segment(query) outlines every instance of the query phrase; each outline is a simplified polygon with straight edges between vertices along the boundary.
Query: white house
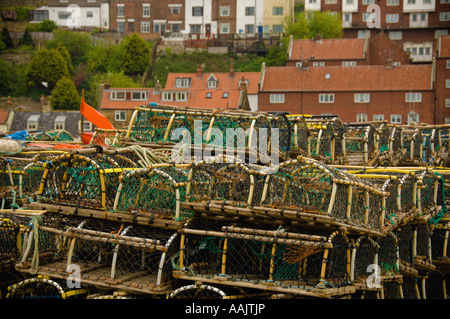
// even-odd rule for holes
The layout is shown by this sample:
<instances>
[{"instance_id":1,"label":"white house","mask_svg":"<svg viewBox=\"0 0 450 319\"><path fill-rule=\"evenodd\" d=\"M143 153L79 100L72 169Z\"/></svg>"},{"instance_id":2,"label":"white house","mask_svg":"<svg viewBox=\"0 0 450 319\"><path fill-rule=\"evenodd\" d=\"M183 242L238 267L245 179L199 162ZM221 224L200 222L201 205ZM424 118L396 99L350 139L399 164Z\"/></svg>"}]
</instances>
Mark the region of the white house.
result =
<instances>
[{"instance_id":1,"label":"white house","mask_svg":"<svg viewBox=\"0 0 450 319\"><path fill-rule=\"evenodd\" d=\"M237 2L236 17L236 33L242 36L248 35L249 36L253 36L257 33L262 33L263 24L264 6L264 0L241 0Z\"/></svg>"},{"instance_id":2,"label":"white house","mask_svg":"<svg viewBox=\"0 0 450 319\"><path fill-rule=\"evenodd\" d=\"M207 38L217 34L217 21L212 21L212 0L185 0L185 29L181 32L186 35L190 33L194 39L195 35L199 38Z\"/></svg>"}]
</instances>

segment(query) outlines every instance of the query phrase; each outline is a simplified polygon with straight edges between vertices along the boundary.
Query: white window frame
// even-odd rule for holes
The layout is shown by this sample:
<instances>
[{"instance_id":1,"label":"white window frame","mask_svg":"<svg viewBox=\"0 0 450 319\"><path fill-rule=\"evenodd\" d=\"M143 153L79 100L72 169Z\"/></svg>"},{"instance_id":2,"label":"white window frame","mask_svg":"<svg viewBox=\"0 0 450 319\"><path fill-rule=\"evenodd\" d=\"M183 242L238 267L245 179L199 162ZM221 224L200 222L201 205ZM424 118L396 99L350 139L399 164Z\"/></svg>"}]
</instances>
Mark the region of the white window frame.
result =
<instances>
[{"instance_id":1,"label":"white window frame","mask_svg":"<svg viewBox=\"0 0 450 319\"><path fill-rule=\"evenodd\" d=\"M439 19L439 21L450 21L450 12L440 12Z\"/></svg>"},{"instance_id":2,"label":"white window frame","mask_svg":"<svg viewBox=\"0 0 450 319\"><path fill-rule=\"evenodd\" d=\"M373 121L384 121L384 114L374 114L373 117Z\"/></svg>"},{"instance_id":3,"label":"white window frame","mask_svg":"<svg viewBox=\"0 0 450 319\"><path fill-rule=\"evenodd\" d=\"M399 4L399 0L387 0L386 5L389 6L398 6Z\"/></svg>"},{"instance_id":4,"label":"white window frame","mask_svg":"<svg viewBox=\"0 0 450 319\"><path fill-rule=\"evenodd\" d=\"M363 12L362 19L363 22L374 22L375 20L375 15L376 17L375 13L371 12Z\"/></svg>"},{"instance_id":5,"label":"white window frame","mask_svg":"<svg viewBox=\"0 0 450 319\"><path fill-rule=\"evenodd\" d=\"M118 4L117 7L117 16L120 17L124 17L124 5L122 4Z\"/></svg>"},{"instance_id":6,"label":"white window frame","mask_svg":"<svg viewBox=\"0 0 450 319\"><path fill-rule=\"evenodd\" d=\"M213 89L217 88L217 80L215 79L208 79L207 84L207 88L210 88L208 89L215 88Z\"/></svg>"},{"instance_id":7,"label":"white window frame","mask_svg":"<svg viewBox=\"0 0 450 319\"><path fill-rule=\"evenodd\" d=\"M376 3L373 1L375 0L362 0L362 4L364 5L368 5Z\"/></svg>"},{"instance_id":8,"label":"white window frame","mask_svg":"<svg viewBox=\"0 0 450 319\"><path fill-rule=\"evenodd\" d=\"M408 114L408 123L415 122L420 122L420 114L416 112L412 111Z\"/></svg>"},{"instance_id":9,"label":"white window frame","mask_svg":"<svg viewBox=\"0 0 450 319\"><path fill-rule=\"evenodd\" d=\"M367 115L368 117L367 113L357 113L356 116L356 122L367 122Z\"/></svg>"},{"instance_id":10,"label":"white window frame","mask_svg":"<svg viewBox=\"0 0 450 319\"><path fill-rule=\"evenodd\" d=\"M402 122L402 115L400 114L391 114L390 117L390 123L395 124L401 124Z\"/></svg>"},{"instance_id":11,"label":"white window frame","mask_svg":"<svg viewBox=\"0 0 450 319\"><path fill-rule=\"evenodd\" d=\"M449 107L450 109L450 98L446 98L445 101L445 107Z\"/></svg>"},{"instance_id":12,"label":"white window frame","mask_svg":"<svg viewBox=\"0 0 450 319\"><path fill-rule=\"evenodd\" d=\"M116 111L115 112L115 121L126 121L126 111L120 110Z\"/></svg>"},{"instance_id":13,"label":"white window frame","mask_svg":"<svg viewBox=\"0 0 450 319\"><path fill-rule=\"evenodd\" d=\"M398 23L399 21L399 14L386 14L386 23Z\"/></svg>"},{"instance_id":14,"label":"white window frame","mask_svg":"<svg viewBox=\"0 0 450 319\"><path fill-rule=\"evenodd\" d=\"M354 93L354 103L370 103L370 93Z\"/></svg>"},{"instance_id":15,"label":"white window frame","mask_svg":"<svg viewBox=\"0 0 450 319\"><path fill-rule=\"evenodd\" d=\"M144 100L148 99L146 97L147 95L145 91L132 91L131 94L131 100L135 101L138 100ZM137 99L136 97L135 99L134 94L138 94L139 96Z\"/></svg>"},{"instance_id":16,"label":"white window frame","mask_svg":"<svg viewBox=\"0 0 450 319\"><path fill-rule=\"evenodd\" d=\"M220 6L219 13L220 16L230 16L230 6Z\"/></svg>"},{"instance_id":17,"label":"white window frame","mask_svg":"<svg viewBox=\"0 0 450 319\"><path fill-rule=\"evenodd\" d=\"M188 96L187 92L176 92L175 95L175 100L178 101L187 101L187 96Z\"/></svg>"},{"instance_id":18,"label":"white window frame","mask_svg":"<svg viewBox=\"0 0 450 319\"><path fill-rule=\"evenodd\" d=\"M58 116L55 118L54 125L54 129L57 130L65 130L65 128L66 116Z\"/></svg>"},{"instance_id":19,"label":"white window frame","mask_svg":"<svg viewBox=\"0 0 450 319\"><path fill-rule=\"evenodd\" d=\"M270 94L270 103L285 103L285 94Z\"/></svg>"},{"instance_id":20,"label":"white window frame","mask_svg":"<svg viewBox=\"0 0 450 319\"><path fill-rule=\"evenodd\" d=\"M356 66L356 64L357 66L356 61L343 61L342 64L343 67L352 66Z\"/></svg>"},{"instance_id":21,"label":"white window frame","mask_svg":"<svg viewBox=\"0 0 450 319\"><path fill-rule=\"evenodd\" d=\"M284 7L282 6L274 6L276 7L272 7L272 15L275 16L283 16L284 14Z\"/></svg>"},{"instance_id":22,"label":"white window frame","mask_svg":"<svg viewBox=\"0 0 450 319\"><path fill-rule=\"evenodd\" d=\"M413 92L409 93L405 93L405 102L415 102L419 103L422 102L422 93L420 92Z\"/></svg>"},{"instance_id":23,"label":"white window frame","mask_svg":"<svg viewBox=\"0 0 450 319\"><path fill-rule=\"evenodd\" d=\"M370 39L370 32L371 34L370 30L358 30L358 39L365 39L368 33Z\"/></svg>"},{"instance_id":24,"label":"white window frame","mask_svg":"<svg viewBox=\"0 0 450 319\"><path fill-rule=\"evenodd\" d=\"M220 34L229 34L230 32L230 23L220 23L219 26Z\"/></svg>"},{"instance_id":25,"label":"white window frame","mask_svg":"<svg viewBox=\"0 0 450 319\"><path fill-rule=\"evenodd\" d=\"M112 91L110 97L111 95L111 100L126 100L126 92L124 91ZM118 95L118 93L123 94L123 98L119 98Z\"/></svg>"},{"instance_id":26,"label":"white window frame","mask_svg":"<svg viewBox=\"0 0 450 319\"><path fill-rule=\"evenodd\" d=\"M334 94L330 93L326 94L319 94L319 103L334 103Z\"/></svg>"},{"instance_id":27,"label":"white window frame","mask_svg":"<svg viewBox=\"0 0 450 319\"><path fill-rule=\"evenodd\" d=\"M151 12L150 9L150 4L142 4L143 8L143 17L150 17Z\"/></svg>"},{"instance_id":28,"label":"white window frame","mask_svg":"<svg viewBox=\"0 0 450 319\"><path fill-rule=\"evenodd\" d=\"M447 59L446 62L446 68L449 69L450 69L450 59Z\"/></svg>"},{"instance_id":29,"label":"white window frame","mask_svg":"<svg viewBox=\"0 0 450 319\"><path fill-rule=\"evenodd\" d=\"M150 21L141 21L141 33L150 33Z\"/></svg>"},{"instance_id":30,"label":"white window frame","mask_svg":"<svg viewBox=\"0 0 450 319\"><path fill-rule=\"evenodd\" d=\"M446 88L450 88L450 79L446 79L445 86Z\"/></svg>"},{"instance_id":31,"label":"white window frame","mask_svg":"<svg viewBox=\"0 0 450 319\"><path fill-rule=\"evenodd\" d=\"M162 100L165 101L172 101L173 99L173 92L163 92L162 95Z\"/></svg>"},{"instance_id":32,"label":"white window frame","mask_svg":"<svg viewBox=\"0 0 450 319\"><path fill-rule=\"evenodd\" d=\"M402 31L390 31L389 34L389 39L392 40L401 40L402 38Z\"/></svg>"},{"instance_id":33,"label":"white window frame","mask_svg":"<svg viewBox=\"0 0 450 319\"><path fill-rule=\"evenodd\" d=\"M84 132L91 131L92 131L92 127L93 129L92 123L86 120L84 120L83 123L83 130ZM81 121L78 121L78 130L81 131Z\"/></svg>"},{"instance_id":34,"label":"white window frame","mask_svg":"<svg viewBox=\"0 0 450 319\"><path fill-rule=\"evenodd\" d=\"M188 88L190 87L191 79L189 78L176 78L175 87L178 88Z\"/></svg>"}]
</instances>

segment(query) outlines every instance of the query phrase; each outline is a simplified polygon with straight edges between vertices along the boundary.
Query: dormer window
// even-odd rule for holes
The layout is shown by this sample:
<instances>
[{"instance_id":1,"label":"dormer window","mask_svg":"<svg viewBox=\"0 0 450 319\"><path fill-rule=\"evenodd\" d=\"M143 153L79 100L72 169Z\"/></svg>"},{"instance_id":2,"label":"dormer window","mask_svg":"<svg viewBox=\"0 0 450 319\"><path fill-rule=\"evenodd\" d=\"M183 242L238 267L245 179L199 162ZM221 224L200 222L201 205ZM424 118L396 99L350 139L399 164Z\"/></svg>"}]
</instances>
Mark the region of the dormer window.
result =
<instances>
[{"instance_id":1,"label":"dormer window","mask_svg":"<svg viewBox=\"0 0 450 319\"><path fill-rule=\"evenodd\" d=\"M125 92L121 91L112 91L111 94L111 100L125 100L126 96Z\"/></svg>"},{"instance_id":2,"label":"dormer window","mask_svg":"<svg viewBox=\"0 0 450 319\"><path fill-rule=\"evenodd\" d=\"M175 87L178 88L188 88L190 87L190 83L191 79L189 78L177 78L176 80Z\"/></svg>"},{"instance_id":3,"label":"dormer window","mask_svg":"<svg viewBox=\"0 0 450 319\"><path fill-rule=\"evenodd\" d=\"M208 78L207 83L207 88L217 88L217 82L218 82L216 78L212 75Z\"/></svg>"}]
</instances>

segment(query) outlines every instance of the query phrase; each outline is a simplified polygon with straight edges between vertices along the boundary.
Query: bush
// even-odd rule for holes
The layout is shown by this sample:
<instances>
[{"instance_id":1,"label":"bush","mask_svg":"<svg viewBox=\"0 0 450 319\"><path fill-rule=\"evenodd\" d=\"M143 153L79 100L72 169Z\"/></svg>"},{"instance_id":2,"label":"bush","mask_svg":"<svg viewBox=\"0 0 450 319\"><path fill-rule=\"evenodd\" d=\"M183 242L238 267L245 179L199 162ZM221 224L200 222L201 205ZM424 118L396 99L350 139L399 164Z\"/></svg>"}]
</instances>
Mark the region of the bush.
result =
<instances>
[{"instance_id":1,"label":"bush","mask_svg":"<svg viewBox=\"0 0 450 319\"><path fill-rule=\"evenodd\" d=\"M78 92L72 79L68 77L62 77L57 83L55 87L51 92L51 97L50 99L53 110L75 110L79 109L81 100Z\"/></svg>"},{"instance_id":2,"label":"bush","mask_svg":"<svg viewBox=\"0 0 450 319\"><path fill-rule=\"evenodd\" d=\"M32 23L28 24L26 29L27 29L31 32L51 32L57 28L57 26L55 22L51 20L43 20L42 22L38 23Z\"/></svg>"}]
</instances>

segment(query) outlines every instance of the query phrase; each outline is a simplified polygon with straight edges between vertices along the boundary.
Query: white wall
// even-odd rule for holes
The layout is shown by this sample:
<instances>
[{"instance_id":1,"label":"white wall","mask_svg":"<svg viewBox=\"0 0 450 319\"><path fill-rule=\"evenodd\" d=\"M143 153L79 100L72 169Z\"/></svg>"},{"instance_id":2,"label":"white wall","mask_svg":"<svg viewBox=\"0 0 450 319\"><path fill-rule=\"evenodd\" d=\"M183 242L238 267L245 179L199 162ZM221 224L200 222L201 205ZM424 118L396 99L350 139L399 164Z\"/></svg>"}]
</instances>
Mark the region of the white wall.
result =
<instances>
[{"instance_id":1,"label":"white wall","mask_svg":"<svg viewBox=\"0 0 450 319\"><path fill-rule=\"evenodd\" d=\"M358 12L358 4L359 0L342 0L342 12ZM421 1L423 0L419 0Z\"/></svg>"},{"instance_id":2,"label":"white wall","mask_svg":"<svg viewBox=\"0 0 450 319\"><path fill-rule=\"evenodd\" d=\"M69 5L66 7L48 7L49 15L49 19L54 21L58 26L73 28L88 27L96 27L109 28L109 4L102 4L102 6L85 7L81 7L74 5ZM71 14L68 19L61 19L59 15L60 12L70 12ZM88 13L92 13L92 17L87 17ZM107 25L105 27L105 21Z\"/></svg>"},{"instance_id":3,"label":"white wall","mask_svg":"<svg viewBox=\"0 0 450 319\"><path fill-rule=\"evenodd\" d=\"M217 22L212 20L212 0L185 0L185 30L182 31L182 33L189 34L190 32L190 25L202 25L201 32L203 35L206 31L205 26L207 24L211 24L211 34L217 34ZM203 7L203 16L192 16L192 8L198 6Z\"/></svg>"},{"instance_id":4,"label":"white wall","mask_svg":"<svg viewBox=\"0 0 450 319\"><path fill-rule=\"evenodd\" d=\"M430 0L429 4L423 2L425 1L421 0L415 0L415 4L408 4L408 0L404 0L403 3L403 12L430 12L435 11L436 5L436 0Z\"/></svg>"},{"instance_id":5,"label":"white wall","mask_svg":"<svg viewBox=\"0 0 450 319\"><path fill-rule=\"evenodd\" d=\"M258 26L263 26L264 0L237 0L236 25L236 32L237 34L241 33L241 35L245 35L245 25L250 24L254 25L254 32L257 33L258 31ZM254 7L254 16L245 16L245 7ZM249 34L252 36L255 34Z\"/></svg>"},{"instance_id":6,"label":"white wall","mask_svg":"<svg viewBox=\"0 0 450 319\"><path fill-rule=\"evenodd\" d=\"M321 0L304 0L305 4L305 11L320 11L321 9Z\"/></svg>"}]
</instances>

